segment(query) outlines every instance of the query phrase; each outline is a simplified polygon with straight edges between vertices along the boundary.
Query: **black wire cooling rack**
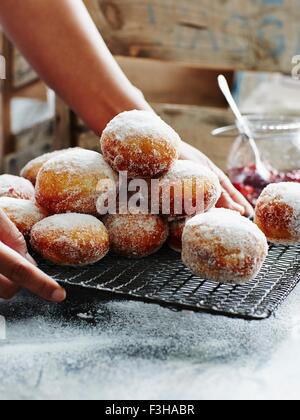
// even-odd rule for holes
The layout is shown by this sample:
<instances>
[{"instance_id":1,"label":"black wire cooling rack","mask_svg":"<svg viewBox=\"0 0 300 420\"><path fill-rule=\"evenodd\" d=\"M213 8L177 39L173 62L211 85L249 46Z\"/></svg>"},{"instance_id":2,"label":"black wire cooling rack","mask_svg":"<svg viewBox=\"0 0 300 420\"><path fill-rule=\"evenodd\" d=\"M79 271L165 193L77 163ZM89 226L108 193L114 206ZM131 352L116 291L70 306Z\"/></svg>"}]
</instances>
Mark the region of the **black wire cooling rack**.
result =
<instances>
[{"instance_id":1,"label":"black wire cooling rack","mask_svg":"<svg viewBox=\"0 0 300 420\"><path fill-rule=\"evenodd\" d=\"M40 261L40 268L64 286L69 285L93 290L113 297L154 303L176 309L186 309L196 311L204 311L210 313L255 320L266 319L272 315L300 281L300 247L290 247L272 246L268 257L258 277L254 280L244 285L231 285L219 284L201 279L193 275L181 262L180 255L166 248L154 256L141 260L130 260L117 257L109 256L96 265L83 268L63 268L52 265L44 261Z\"/></svg>"}]
</instances>

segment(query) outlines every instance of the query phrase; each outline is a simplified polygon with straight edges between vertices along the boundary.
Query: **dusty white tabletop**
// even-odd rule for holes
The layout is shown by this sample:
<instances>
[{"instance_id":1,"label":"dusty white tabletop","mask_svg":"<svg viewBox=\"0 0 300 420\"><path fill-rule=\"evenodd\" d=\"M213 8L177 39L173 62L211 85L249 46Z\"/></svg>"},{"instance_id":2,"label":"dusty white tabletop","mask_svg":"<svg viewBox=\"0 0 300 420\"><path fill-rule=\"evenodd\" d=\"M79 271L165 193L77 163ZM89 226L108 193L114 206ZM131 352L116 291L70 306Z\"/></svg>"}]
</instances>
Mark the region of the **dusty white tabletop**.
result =
<instances>
[{"instance_id":1,"label":"dusty white tabletop","mask_svg":"<svg viewBox=\"0 0 300 420\"><path fill-rule=\"evenodd\" d=\"M25 294L10 303L0 302L0 313L6 317L7 327L7 341L0 341L0 399L191 399L300 398L300 287L298 287L274 318L264 321L250 322L189 312L176 312L153 305L133 302L101 301L92 295L72 292L68 302L62 305L49 305Z\"/></svg>"}]
</instances>

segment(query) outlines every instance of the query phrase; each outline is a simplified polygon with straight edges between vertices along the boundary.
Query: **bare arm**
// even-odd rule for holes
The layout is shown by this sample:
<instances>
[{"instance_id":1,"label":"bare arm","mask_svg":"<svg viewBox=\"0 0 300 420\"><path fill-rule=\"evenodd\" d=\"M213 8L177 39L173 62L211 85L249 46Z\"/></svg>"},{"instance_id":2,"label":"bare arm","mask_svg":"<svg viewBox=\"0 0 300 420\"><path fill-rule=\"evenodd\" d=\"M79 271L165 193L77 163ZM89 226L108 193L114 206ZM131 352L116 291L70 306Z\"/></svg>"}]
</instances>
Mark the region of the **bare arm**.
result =
<instances>
[{"instance_id":1,"label":"bare arm","mask_svg":"<svg viewBox=\"0 0 300 420\"><path fill-rule=\"evenodd\" d=\"M128 80L112 56L97 29L86 8L81 0L1 0L0 11L0 22L6 32L49 86L55 90L70 106L98 135L110 120L117 114L125 110L137 109L150 110L150 106Z\"/></svg>"}]
</instances>

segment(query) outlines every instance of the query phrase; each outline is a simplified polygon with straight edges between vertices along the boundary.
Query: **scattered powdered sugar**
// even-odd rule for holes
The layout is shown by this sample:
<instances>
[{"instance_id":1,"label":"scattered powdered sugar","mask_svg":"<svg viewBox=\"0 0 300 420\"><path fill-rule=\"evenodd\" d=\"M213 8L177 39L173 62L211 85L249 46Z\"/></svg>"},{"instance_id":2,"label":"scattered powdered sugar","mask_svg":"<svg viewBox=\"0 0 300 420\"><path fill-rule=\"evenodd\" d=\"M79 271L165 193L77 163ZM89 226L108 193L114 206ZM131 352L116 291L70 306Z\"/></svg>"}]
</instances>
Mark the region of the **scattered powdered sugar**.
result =
<instances>
[{"instance_id":1,"label":"scattered powdered sugar","mask_svg":"<svg viewBox=\"0 0 300 420\"><path fill-rule=\"evenodd\" d=\"M98 229L103 226L102 222L101 222L96 218L92 216L88 215L73 213L64 214L56 215L49 217L36 224L34 228L35 232L42 231L55 231L59 230L65 232L89 228L90 229Z\"/></svg>"},{"instance_id":2,"label":"scattered powdered sugar","mask_svg":"<svg viewBox=\"0 0 300 420\"><path fill-rule=\"evenodd\" d=\"M169 142L177 149L179 148L181 141L180 137L173 128L172 128L158 116L150 112L133 110L135 111L124 112L115 117L107 126L103 133L102 138L110 137L121 142L131 138L149 138L155 140L164 140Z\"/></svg>"}]
</instances>

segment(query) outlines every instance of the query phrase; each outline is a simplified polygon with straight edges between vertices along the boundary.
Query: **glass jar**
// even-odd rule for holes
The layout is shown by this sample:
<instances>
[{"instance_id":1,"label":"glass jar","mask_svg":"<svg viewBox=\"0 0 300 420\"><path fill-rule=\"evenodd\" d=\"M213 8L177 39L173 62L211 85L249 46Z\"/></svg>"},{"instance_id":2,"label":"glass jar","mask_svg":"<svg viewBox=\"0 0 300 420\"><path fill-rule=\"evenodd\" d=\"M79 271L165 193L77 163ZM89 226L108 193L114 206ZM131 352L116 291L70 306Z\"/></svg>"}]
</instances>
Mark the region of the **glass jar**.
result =
<instances>
[{"instance_id":1,"label":"glass jar","mask_svg":"<svg viewBox=\"0 0 300 420\"><path fill-rule=\"evenodd\" d=\"M248 140L239 134L231 149L228 160L228 174L232 182L239 191L254 205L262 191L266 187L268 183L279 182L300 182L300 118L283 116L257 116L254 115L246 117L251 128L263 161L270 171L270 180L266 181L260 178L256 171L254 155ZM226 127L216 131L219 133L230 132L235 127Z\"/></svg>"}]
</instances>

